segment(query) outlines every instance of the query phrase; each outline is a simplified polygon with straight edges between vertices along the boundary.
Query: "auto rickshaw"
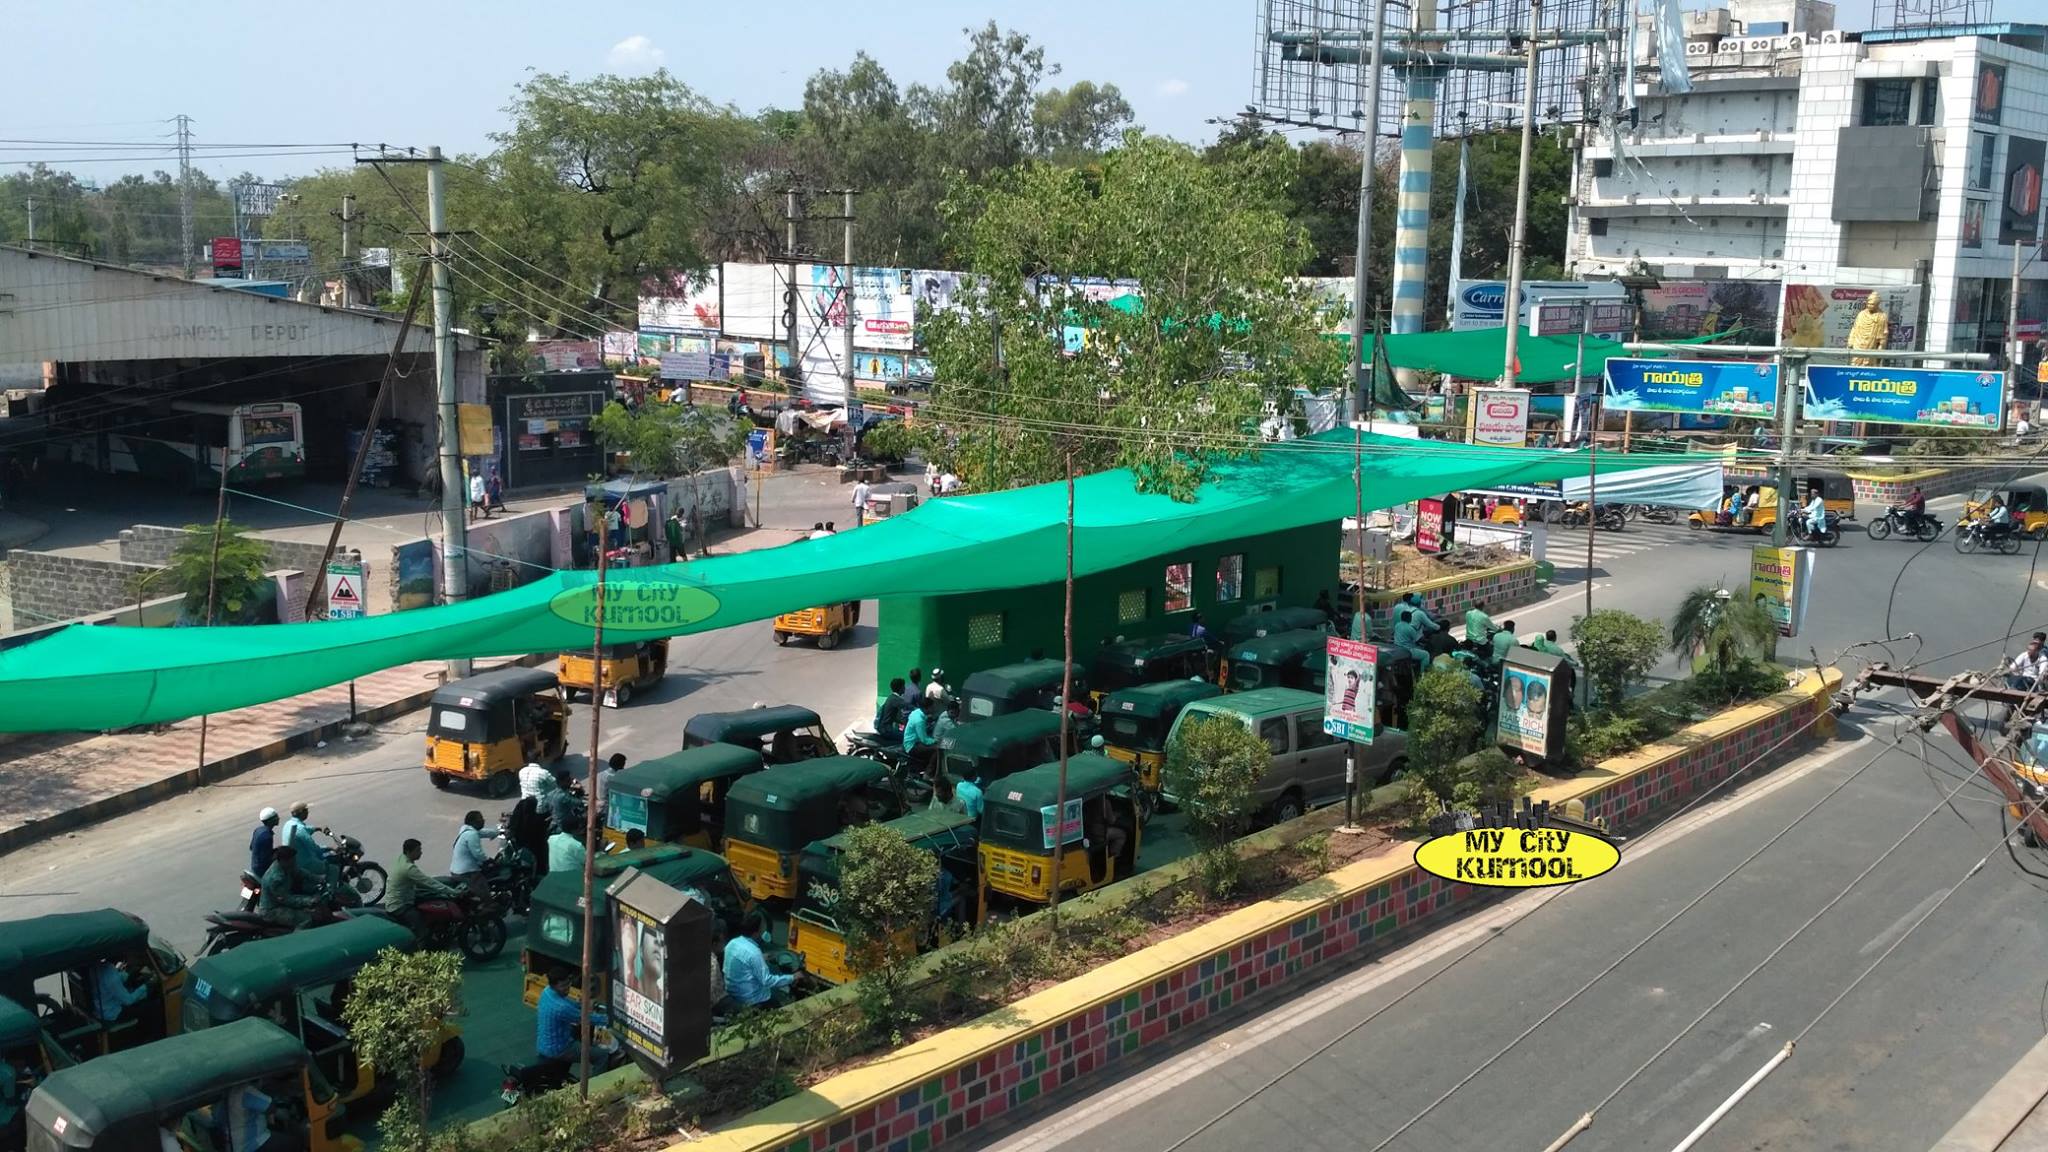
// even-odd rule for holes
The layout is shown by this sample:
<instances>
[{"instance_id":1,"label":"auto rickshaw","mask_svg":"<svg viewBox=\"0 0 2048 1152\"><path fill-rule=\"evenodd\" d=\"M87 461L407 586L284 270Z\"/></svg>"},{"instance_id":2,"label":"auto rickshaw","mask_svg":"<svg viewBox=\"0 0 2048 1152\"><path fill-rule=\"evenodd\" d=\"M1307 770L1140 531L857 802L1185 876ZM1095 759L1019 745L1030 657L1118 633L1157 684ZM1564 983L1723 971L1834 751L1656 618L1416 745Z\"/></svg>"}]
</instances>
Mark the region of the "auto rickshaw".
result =
<instances>
[{"instance_id":1,"label":"auto rickshaw","mask_svg":"<svg viewBox=\"0 0 2048 1152\"><path fill-rule=\"evenodd\" d=\"M78 1062L48 1032L35 1012L9 999L0 996L0 1077L8 1078L0 1083L0 1114L12 1110L16 1116L12 1122L0 1121L0 1151L21 1152L24 1143L18 1106L34 1087L59 1069L75 1066Z\"/></svg>"},{"instance_id":2,"label":"auto rickshaw","mask_svg":"<svg viewBox=\"0 0 2048 1152\"><path fill-rule=\"evenodd\" d=\"M1375 712L1377 724L1381 729L1402 727L1407 703L1412 699L1415 683L1420 673L1415 656L1407 649L1390 643L1375 643ZM1299 688L1319 694L1326 694L1330 660L1310 658L1304 664L1305 677Z\"/></svg>"},{"instance_id":3,"label":"auto rickshaw","mask_svg":"<svg viewBox=\"0 0 2048 1152\"><path fill-rule=\"evenodd\" d=\"M524 1003L534 1007L552 972L567 968L580 975L583 953L582 877L579 872L550 874L535 885L526 922L526 940L521 952ZM673 845L602 854L592 862L596 891L602 894L630 866L677 888L702 892L710 908L732 929L736 929L748 904L737 887L726 859L711 852ZM593 956L609 957L611 909L608 896L594 918ZM593 976L593 996L598 1003L608 1002L606 980L611 966L607 960ZM580 984L571 996L580 995Z\"/></svg>"},{"instance_id":4,"label":"auto rickshaw","mask_svg":"<svg viewBox=\"0 0 2048 1152\"><path fill-rule=\"evenodd\" d=\"M1327 649L1329 633L1314 629L1269 634L1234 645L1228 651L1228 672L1220 684L1224 691L1233 692L1279 686L1306 688Z\"/></svg>"},{"instance_id":5,"label":"auto rickshaw","mask_svg":"<svg viewBox=\"0 0 2048 1152\"><path fill-rule=\"evenodd\" d=\"M1039 659L994 667L970 674L961 683L959 694L963 703L963 719L985 719L1027 709L1040 709L1057 713L1057 700L1063 687L1063 662L1051 659ZM1078 664L1072 667L1070 680L1074 700L1086 699L1088 688L1087 673Z\"/></svg>"},{"instance_id":6,"label":"auto rickshaw","mask_svg":"<svg viewBox=\"0 0 2048 1152\"><path fill-rule=\"evenodd\" d=\"M113 908L0 922L0 994L22 1006L39 1008L45 1030L76 1059L83 1060L134 1047L177 1032L186 980L186 958L167 943L153 937L142 919ZM103 1022L96 1010L95 979L101 964L126 963L128 980L146 985L150 993L115 1022ZM38 994L36 982L59 976L54 996Z\"/></svg>"},{"instance_id":7,"label":"auto rickshaw","mask_svg":"<svg viewBox=\"0 0 2048 1152\"><path fill-rule=\"evenodd\" d=\"M1105 645L1096 653L1089 681L1090 694L1099 708L1102 697L1118 690L1161 681L1179 681L1208 677L1211 654L1206 641L1199 637L1176 633L1116 641Z\"/></svg>"},{"instance_id":8,"label":"auto rickshaw","mask_svg":"<svg viewBox=\"0 0 2048 1152\"><path fill-rule=\"evenodd\" d=\"M1822 496L1829 515L1839 520L1855 520L1856 511L1853 481L1843 472L1810 468L1796 476L1794 482L1795 511L1804 508L1816 492ZM1758 484L1758 505L1753 514L1730 514L1724 509L1693 512L1688 519L1689 527L1696 530L1704 528L1756 532L1770 532L1776 523L1782 498L1774 484L1764 482ZM1735 487L1730 490L1738 495L1747 488Z\"/></svg>"},{"instance_id":9,"label":"auto rickshaw","mask_svg":"<svg viewBox=\"0 0 2048 1152\"><path fill-rule=\"evenodd\" d=\"M425 768L435 787L445 789L458 779L483 784L488 794L499 799L512 795L517 787L517 771L528 763L551 764L566 754L569 709L556 674L542 670L516 666L497 669L448 684L435 691L429 707Z\"/></svg>"},{"instance_id":10,"label":"auto rickshaw","mask_svg":"<svg viewBox=\"0 0 2048 1152\"><path fill-rule=\"evenodd\" d=\"M580 690L606 706L617 707L629 702L634 693L647 690L659 684L667 669L669 642L666 637L642 641L607 645L604 657L602 683L598 685L594 660L588 650L565 650L559 655L558 677L565 694L571 698Z\"/></svg>"},{"instance_id":11,"label":"auto rickshaw","mask_svg":"<svg viewBox=\"0 0 2048 1152\"><path fill-rule=\"evenodd\" d=\"M849 826L899 815L903 806L886 764L851 756L834 756L798 763L776 765L736 780L727 795L725 854L743 890L757 900L790 900L796 893L796 864L804 847Z\"/></svg>"},{"instance_id":12,"label":"auto rickshaw","mask_svg":"<svg viewBox=\"0 0 2048 1152\"><path fill-rule=\"evenodd\" d=\"M1132 766L1140 792L1140 814L1148 819L1161 793L1166 737L1180 711L1190 702L1217 696L1223 691L1215 684L1190 679L1142 685L1117 691L1104 698L1101 708L1102 729L1107 757Z\"/></svg>"},{"instance_id":13,"label":"auto rickshaw","mask_svg":"<svg viewBox=\"0 0 2048 1152\"><path fill-rule=\"evenodd\" d=\"M1229 650L1246 641L1282 632L1308 630L1330 631L1330 618L1323 611L1310 607L1279 607L1269 611L1247 613L1226 622L1216 635L1219 655L1216 676L1220 684L1227 675Z\"/></svg>"},{"instance_id":14,"label":"auto rickshaw","mask_svg":"<svg viewBox=\"0 0 2048 1152\"><path fill-rule=\"evenodd\" d=\"M980 921L976 821L963 813L930 810L911 813L884 823L916 848L934 854L939 864L939 901L931 921L921 930L906 929L898 943L906 955L949 940L960 930ZM859 976L848 960L843 932L835 918L833 893L839 879L839 858L846 845L844 832L807 846L799 862L799 886L789 923L789 948L803 957L803 970L831 985L843 984Z\"/></svg>"},{"instance_id":15,"label":"auto rickshaw","mask_svg":"<svg viewBox=\"0 0 2048 1152\"><path fill-rule=\"evenodd\" d=\"M785 646L795 637L806 636L815 638L817 647L824 651L836 648L845 637L850 635L860 621L860 603L857 599L780 614L773 620L774 640L778 646Z\"/></svg>"},{"instance_id":16,"label":"auto rickshaw","mask_svg":"<svg viewBox=\"0 0 2048 1152\"><path fill-rule=\"evenodd\" d=\"M837 747L816 711L796 705L776 705L729 712L699 713L685 724L683 744L685 749L721 743L758 750L770 764L784 764L837 755Z\"/></svg>"},{"instance_id":17,"label":"auto rickshaw","mask_svg":"<svg viewBox=\"0 0 2048 1152\"><path fill-rule=\"evenodd\" d=\"M2048 535L2048 488L2033 484L2009 484L1999 488L1979 488L1972 491L1967 499L1958 523L1959 527L1987 515L1990 503L1994 496L2002 497L2011 513L2017 533L2032 539L2040 539Z\"/></svg>"},{"instance_id":18,"label":"auto rickshaw","mask_svg":"<svg viewBox=\"0 0 2048 1152\"><path fill-rule=\"evenodd\" d=\"M358 1055L342 1021L342 1010L357 972L386 948L413 949L416 938L406 926L378 916L362 916L248 943L194 962L183 1015L184 1031L197 1032L253 1018L268 1018L296 1035L318 1075L336 1090L338 1103L347 1104L368 1096L378 1087L375 1067ZM464 1046L458 1026L444 1021L422 1062L436 1078L452 1074L463 1058Z\"/></svg>"},{"instance_id":19,"label":"auto rickshaw","mask_svg":"<svg viewBox=\"0 0 2048 1152\"><path fill-rule=\"evenodd\" d=\"M269 1146L304 1149L308 1152L361 1152L361 1140L329 1131L339 1109L334 1091L318 1081L304 1044L269 1019L252 1018L166 1039L53 1073L30 1095L26 1108L28 1147L36 1152L154 1152L171 1147L162 1138L168 1132L182 1152L248 1147L230 1128L239 1113L253 1102L263 1109Z\"/></svg>"},{"instance_id":20,"label":"auto rickshaw","mask_svg":"<svg viewBox=\"0 0 2048 1152\"><path fill-rule=\"evenodd\" d=\"M716 852L724 837L726 796L736 779L766 768L763 756L756 750L721 743L690 748L630 766L614 774L605 791L607 810L603 835L607 845L623 845L627 831L641 830L650 845L684 844Z\"/></svg>"},{"instance_id":21,"label":"auto rickshaw","mask_svg":"<svg viewBox=\"0 0 2048 1152\"><path fill-rule=\"evenodd\" d=\"M1052 901L1054 843L1061 845L1059 885L1063 893L1089 891L1135 873L1142 832L1129 766L1102 755L1091 753L1070 757L1066 764L1065 809L1057 835L1046 817L1058 802L1060 765L1057 760L993 782L985 790L979 849L984 915L999 907L1040 906ZM1113 827L1124 830L1123 842L1115 856L1109 855L1106 832Z\"/></svg>"},{"instance_id":22,"label":"auto rickshaw","mask_svg":"<svg viewBox=\"0 0 2048 1152\"><path fill-rule=\"evenodd\" d=\"M1057 757L1060 751L1060 719L1055 713L1032 710L957 724L939 743L939 763L945 773L955 779L986 782L1002 778Z\"/></svg>"}]
</instances>

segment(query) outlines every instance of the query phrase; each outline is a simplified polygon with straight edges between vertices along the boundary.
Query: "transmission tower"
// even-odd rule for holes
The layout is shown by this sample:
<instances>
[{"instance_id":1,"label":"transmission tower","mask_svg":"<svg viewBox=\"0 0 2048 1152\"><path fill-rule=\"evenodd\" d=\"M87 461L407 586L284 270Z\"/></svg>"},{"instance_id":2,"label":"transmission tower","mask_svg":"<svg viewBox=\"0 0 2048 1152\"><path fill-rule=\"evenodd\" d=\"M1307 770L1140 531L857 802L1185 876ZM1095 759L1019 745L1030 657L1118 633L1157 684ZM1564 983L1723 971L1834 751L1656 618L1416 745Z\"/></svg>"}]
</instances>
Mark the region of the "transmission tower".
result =
<instances>
[{"instance_id":1,"label":"transmission tower","mask_svg":"<svg viewBox=\"0 0 2048 1152\"><path fill-rule=\"evenodd\" d=\"M1900 30L1920 27L1985 23L1992 20L1993 0L1876 0L1873 6L1873 28Z\"/></svg>"},{"instance_id":2,"label":"transmission tower","mask_svg":"<svg viewBox=\"0 0 2048 1152\"><path fill-rule=\"evenodd\" d=\"M195 269L195 251L193 233L193 191L192 187L190 117L180 113L176 118L180 172L180 198L181 250L185 278L191 279Z\"/></svg>"}]
</instances>

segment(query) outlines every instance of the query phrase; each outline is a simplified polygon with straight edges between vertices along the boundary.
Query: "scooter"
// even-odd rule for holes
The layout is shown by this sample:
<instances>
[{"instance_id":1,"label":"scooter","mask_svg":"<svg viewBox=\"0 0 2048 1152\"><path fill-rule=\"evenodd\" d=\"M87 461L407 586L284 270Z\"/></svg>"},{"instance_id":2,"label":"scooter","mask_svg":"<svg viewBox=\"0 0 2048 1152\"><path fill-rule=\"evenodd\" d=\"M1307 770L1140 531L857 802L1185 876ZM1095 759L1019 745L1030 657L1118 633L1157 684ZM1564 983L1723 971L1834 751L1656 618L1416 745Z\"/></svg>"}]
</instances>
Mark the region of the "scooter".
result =
<instances>
[{"instance_id":1,"label":"scooter","mask_svg":"<svg viewBox=\"0 0 2048 1152\"><path fill-rule=\"evenodd\" d=\"M523 1097L563 1087L575 1077L578 1065L576 1059L562 1060L541 1060L530 1063L500 1065L503 1072L499 1097L509 1106L518 1104ZM593 1026L592 1031L592 1076L619 1066L625 1062L626 1057L623 1049L605 1028Z\"/></svg>"},{"instance_id":2,"label":"scooter","mask_svg":"<svg viewBox=\"0 0 2048 1152\"><path fill-rule=\"evenodd\" d=\"M1809 517L1802 515L1795 518L1791 524L1794 538L1802 542L1810 543L1823 547L1832 547L1839 543L1841 535L1838 519L1824 513L1817 527L1811 523Z\"/></svg>"}]
</instances>

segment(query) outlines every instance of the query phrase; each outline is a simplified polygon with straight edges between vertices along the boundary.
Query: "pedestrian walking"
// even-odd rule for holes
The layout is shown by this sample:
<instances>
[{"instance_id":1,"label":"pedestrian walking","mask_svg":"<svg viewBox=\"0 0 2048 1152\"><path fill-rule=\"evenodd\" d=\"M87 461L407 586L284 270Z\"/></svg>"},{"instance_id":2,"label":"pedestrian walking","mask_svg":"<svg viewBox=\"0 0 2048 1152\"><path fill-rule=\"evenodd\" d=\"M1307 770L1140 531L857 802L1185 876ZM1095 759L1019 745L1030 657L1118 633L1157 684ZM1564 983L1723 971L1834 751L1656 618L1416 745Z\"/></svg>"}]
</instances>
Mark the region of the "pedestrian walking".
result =
<instances>
[{"instance_id":1,"label":"pedestrian walking","mask_svg":"<svg viewBox=\"0 0 2048 1152\"><path fill-rule=\"evenodd\" d=\"M852 500L854 511L856 528L864 526L867 503L871 493L871 487L865 478L857 481L854 486Z\"/></svg>"}]
</instances>

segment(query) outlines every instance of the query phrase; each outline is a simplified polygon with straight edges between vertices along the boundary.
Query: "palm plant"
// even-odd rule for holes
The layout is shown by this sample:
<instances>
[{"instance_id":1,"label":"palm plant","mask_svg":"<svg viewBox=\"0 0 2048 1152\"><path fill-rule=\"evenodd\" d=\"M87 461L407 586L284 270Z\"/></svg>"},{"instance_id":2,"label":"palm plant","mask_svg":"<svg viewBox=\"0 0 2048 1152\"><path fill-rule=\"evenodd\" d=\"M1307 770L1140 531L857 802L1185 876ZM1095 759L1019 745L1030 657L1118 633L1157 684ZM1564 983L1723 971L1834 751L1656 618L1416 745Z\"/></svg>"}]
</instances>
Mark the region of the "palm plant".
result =
<instances>
[{"instance_id":1,"label":"palm plant","mask_svg":"<svg viewBox=\"0 0 2048 1152\"><path fill-rule=\"evenodd\" d=\"M1752 660L1769 658L1777 633L1777 623L1763 605L1734 595L1720 586L1698 586L1687 593L1671 620L1671 651L1692 658L1696 670L1704 671L1733 695L1732 675Z\"/></svg>"}]
</instances>

